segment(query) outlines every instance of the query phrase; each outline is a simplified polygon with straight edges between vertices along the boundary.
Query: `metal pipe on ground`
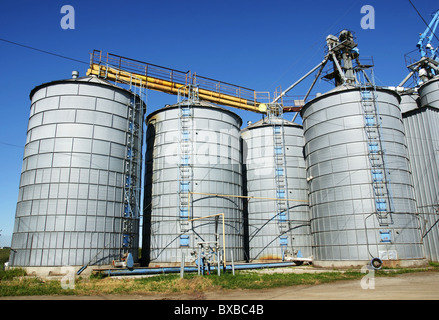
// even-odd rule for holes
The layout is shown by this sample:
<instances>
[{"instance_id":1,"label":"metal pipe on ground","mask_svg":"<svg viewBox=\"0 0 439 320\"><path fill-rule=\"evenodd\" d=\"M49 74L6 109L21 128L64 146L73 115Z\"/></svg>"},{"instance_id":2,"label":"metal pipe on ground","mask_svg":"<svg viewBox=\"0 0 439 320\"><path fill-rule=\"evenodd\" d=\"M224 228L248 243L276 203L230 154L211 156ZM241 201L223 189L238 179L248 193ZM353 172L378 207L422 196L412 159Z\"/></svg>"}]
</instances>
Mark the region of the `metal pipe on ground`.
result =
<instances>
[{"instance_id":1,"label":"metal pipe on ground","mask_svg":"<svg viewBox=\"0 0 439 320\"><path fill-rule=\"evenodd\" d=\"M104 275L109 276L141 275L161 274L172 273L181 273L181 267L162 267L160 268L136 268L131 270L127 269L114 269L100 270L99 272ZM235 270L246 270L255 269L270 268L283 267L296 266L295 262L281 262L277 263L267 263L245 264L235 264L234 267ZM198 267L184 267L184 272L198 272ZM226 268L226 272L232 270L232 266L227 264ZM212 266L213 269L216 269L216 266Z\"/></svg>"}]
</instances>

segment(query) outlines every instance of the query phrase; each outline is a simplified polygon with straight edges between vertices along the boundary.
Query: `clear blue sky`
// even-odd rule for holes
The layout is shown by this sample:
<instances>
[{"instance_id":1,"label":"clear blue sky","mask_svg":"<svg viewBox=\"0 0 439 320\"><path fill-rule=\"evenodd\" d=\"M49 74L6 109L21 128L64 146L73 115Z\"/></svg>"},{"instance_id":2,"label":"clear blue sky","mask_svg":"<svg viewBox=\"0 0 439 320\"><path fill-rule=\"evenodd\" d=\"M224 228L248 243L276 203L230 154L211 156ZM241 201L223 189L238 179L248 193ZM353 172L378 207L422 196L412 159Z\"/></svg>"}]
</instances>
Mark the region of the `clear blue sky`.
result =
<instances>
[{"instance_id":1,"label":"clear blue sky","mask_svg":"<svg viewBox=\"0 0 439 320\"><path fill-rule=\"evenodd\" d=\"M377 85L397 85L406 75L404 54L415 49L419 33L425 30L425 25L407 0L297 1L228 0L102 1L55 0L33 1L0 1L0 38L5 39L88 62L90 51L97 49L180 70L192 70L201 75L261 91L274 91L277 86L287 87L320 62L324 55L325 36L348 28L356 33L361 55L374 57ZM79 70L80 75L85 75L87 65L34 51L0 41L0 153L0 231L0 246L7 245L12 233L30 105L29 94L34 87L42 83L71 77L71 70ZM148 112L176 102L176 97L150 91L148 99ZM75 10L75 30L63 30L59 24L63 16L60 12L62 5L72 5ZM375 30L363 30L359 24L363 15L360 11L363 5L372 5L375 9ZM439 0L411 0L429 23L431 13L439 8ZM260 115L235 110L245 122L258 120ZM304 95L309 82L296 89L293 94ZM320 83L316 90L323 92L329 89L325 83Z\"/></svg>"}]
</instances>

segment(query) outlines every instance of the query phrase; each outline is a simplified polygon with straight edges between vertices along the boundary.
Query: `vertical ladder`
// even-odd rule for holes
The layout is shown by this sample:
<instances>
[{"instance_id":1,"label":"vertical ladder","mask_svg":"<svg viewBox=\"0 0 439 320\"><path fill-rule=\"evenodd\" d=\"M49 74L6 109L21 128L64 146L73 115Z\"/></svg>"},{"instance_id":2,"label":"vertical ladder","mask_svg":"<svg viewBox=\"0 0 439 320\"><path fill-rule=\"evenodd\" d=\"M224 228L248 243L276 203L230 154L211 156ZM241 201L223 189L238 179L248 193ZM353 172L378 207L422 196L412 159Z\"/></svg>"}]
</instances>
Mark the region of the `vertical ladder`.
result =
<instances>
[{"instance_id":1,"label":"vertical ladder","mask_svg":"<svg viewBox=\"0 0 439 320\"><path fill-rule=\"evenodd\" d=\"M179 213L180 232L183 234L190 230L190 214L189 210L190 192L192 187L193 155L193 110L191 106L194 102L192 86L183 87L183 92L188 92L187 98L179 93L179 160L178 169L179 177L178 181ZM180 239L181 245L187 245L187 236L181 236Z\"/></svg>"},{"instance_id":2,"label":"vertical ladder","mask_svg":"<svg viewBox=\"0 0 439 320\"><path fill-rule=\"evenodd\" d=\"M283 254L288 245L288 239L287 232L289 228L289 214L288 191L288 186L286 176L287 175L286 168L285 142L284 129L284 122L281 116L282 109L281 104L273 107L278 110L275 116L269 114L269 121L271 122L273 130L273 142L274 170L274 175L276 194L276 207L277 223L280 235L279 239Z\"/></svg>"},{"instance_id":3,"label":"vertical ladder","mask_svg":"<svg viewBox=\"0 0 439 320\"><path fill-rule=\"evenodd\" d=\"M367 139L368 155L370 165L373 191L374 195L376 211L376 215L381 226L387 226L392 223L392 205L388 175L386 168L385 153L381 137L381 124L378 107L376 89L374 85L366 82L360 82L360 90L361 102L365 119L365 130Z\"/></svg>"}]
</instances>

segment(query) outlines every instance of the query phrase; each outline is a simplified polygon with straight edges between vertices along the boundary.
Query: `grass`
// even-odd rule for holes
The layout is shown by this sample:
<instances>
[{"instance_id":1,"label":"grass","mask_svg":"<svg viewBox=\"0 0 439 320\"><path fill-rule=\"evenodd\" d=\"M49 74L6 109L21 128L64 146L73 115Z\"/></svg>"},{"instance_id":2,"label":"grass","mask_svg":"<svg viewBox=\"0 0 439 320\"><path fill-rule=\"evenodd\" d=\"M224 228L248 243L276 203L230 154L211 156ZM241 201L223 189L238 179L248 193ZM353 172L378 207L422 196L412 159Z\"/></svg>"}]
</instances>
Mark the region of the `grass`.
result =
<instances>
[{"instance_id":1,"label":"grass","mask_svg":"<svg viewBox=\"0 0 439 320\"><path fill-rule=\"evenodd\" d=\"M9 255L10 249L0 249L0 269L2 269L5 262L7 262L9 259Z\"/></svg>"},{"instance_id":2,"label":"grass","mask_svg":"<svg viewBox=\"0 0 439 320\"><path fill-rule=\"evenodd\" d=\"M159 275L140 279L127 278L123 279L92 277L85 279L80 278L76 280L74 289L63 289L57 280L44 281L34 277L23 277L23 269L5 271L0 279L0 296L47 295L86 295L125 294L149 294L160 293L169 294L173 293L184 294L195 294L213 290L253 289L254 290L288 286L305 285L314 285L336 281L361 279L365 274L358 271L311 273L298 274L294 273L264 273L244 271L237 272L235 276L230 273L224 274L219 277L215 274L207 276L199 276L195 274L186 274L184 279L180 278L178 274ZM411 269L385 270L376 271L376 276L391 276L411 272L434 271L439 272L439 264L432 263L429 268L419 269Z\"/></svg>"},{"instance_id":3,"label":"grass","mask_svg":"<svg viewBox=\"0 0 439 320\"><path fill-rule=\"evenodd\" d=\"M44 295L68 295L75 294L74 290L67 290L62 288L59 281L44 281L40 279L36 278L21 278L7 281L0 281L0 296L21 296Z\"/></svg>"},{"instance_id":4,"label":"grass","mask_svg":"<svg viewBox=\"0 0 439 320\"><path fill-rule=\"evenodd\" d=\"M19 268L6 271L0 270L0 296L61 295L85 295L126 294L148 294L161 293L196 294L208 291L217 290L251 289L255 290L287 286L308 285L314 285L345 280L359 280L366 274L353 270L341 272L305 273L301 274L291 273L264 273L253 271L237 271L235 277L230 273L222 274L219 278L215 273L208 276L199 276L188 272L182 280L178 274L160 275L138 279L130 278L120 279L98 276L92 276L88 278L77 278L73 289L63 289L59 280L42 280L36 277L26 276L25 270ZM439 272L439 263L430 263L429 268L407 269L385 269L374 272L376 276L394 276L400 274L412 272L432 271ZM2 265L7 261L9 254L9 249L1 249L0 254L0 261Z\"/></svg>"},{"instance_id":5,"label":"grass","mask_svg":"<svg viewBox=\"0 0 439 320\"><path fill-rule=\"evenodd\" d=\"M75 289L76 293L85 295L102 294L146 294L161 293L168 294L172 293L185 294L195 294L213 290L254 289L262 289L298 285L313 285L333 281L359 279L365 275L358 272L347 272L345 273L333 272L314 274L296 274L292 273L282 274L264 274L253 272L237 272L234 277L231 273L223 274L219 277L215 274L207 276L199 276L195 274L186 274L182 280L178 274L160 275L146 278L117 280L112 278L96 279L91 279L87 281L77 282Z\"/></svg>"},{"instance_id":6,"label":"grass","mask_svg":"<svg viewBox=\"0 0 439 320\"><path fill-rule=\"evenodd\" d=\"M25 270L20 268L15 268L17 269L7 270L9 271L0 270L0 285L1 283L1 282L7 280L11 280L17 277L21 277L26 275L26 271Z\"/></svg>"}]
</instances>

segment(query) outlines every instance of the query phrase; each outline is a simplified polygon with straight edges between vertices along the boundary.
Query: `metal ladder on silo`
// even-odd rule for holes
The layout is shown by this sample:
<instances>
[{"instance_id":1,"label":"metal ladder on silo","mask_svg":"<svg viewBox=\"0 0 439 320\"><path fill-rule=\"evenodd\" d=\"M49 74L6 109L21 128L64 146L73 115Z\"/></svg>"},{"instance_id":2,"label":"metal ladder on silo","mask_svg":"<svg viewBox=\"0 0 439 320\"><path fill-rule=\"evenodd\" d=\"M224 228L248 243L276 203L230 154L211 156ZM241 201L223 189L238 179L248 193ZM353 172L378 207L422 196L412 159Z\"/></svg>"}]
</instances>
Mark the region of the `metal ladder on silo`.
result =
<instances>
[{"instance_id":1,"label":"metal ladder on silo","mask_svg":"<svg viewBox=\"0 0 439 320\"><path fill-rule=\"evenodd\" d=\"M143 113L144 115L143 102L141 96L146 98L146 91L141 88L137 88L139 93L134 92L127 106L128 112L128 125L126 131L127 142L126 143L127 148L125 156L125 169L124 198L122 226L122 255L132 252L134 247L135 235L135 222L140 216L140 190L138 190L138 179L140 178L139 165L142 161L142 138L139 134L141 131L140 125L143 125ZM136 119L137 114L141 119Z\"/></svg>"},{"instance_id":2,"label":"metal ladder on silo","mask_svg":"<svg viewBox=\"0 0 439 320\"><path fill-rule=\"evenodd\" d=\"M376 211L376 215L381 226L389 226L392 222L392 203L389 185L388 173L386 169L385 152L382 142L381 135L381 124L378 107L376 89L374 85L361 82L360 89L361 102L365 119L365 130L367 139L368 151L368 156L370 164L372 184L374 195Z\"/></svg>"},{"instance_id":3,"label":"metal ladder on silo","mask_svg":"<svg viewBox=\"0 0 439 320\"><path fill-rule=\"evenodd\" d=\"M288 238L286 234L289 228L289 213L288 192L288 188L286 176L287 174L286 169L285 148L284 123L281 114L282 109L280 105L278 105L279 114L275 116L268 114L270 118L275 117L281 121L273 121L272 124L273 131L274 163L274 176L276 191L276 207L277 223L280 235L280 244L284 252L288 245Z\"/></svg>"},{"instance_id":4,"label":"metal ladder on silo","mask_svg":"<svg viewBox=\"0 0 439 320\"><path fill-rule=\"evenodd\" d=\"M193 125L193 111L191 106L197 98L194 93L192 86L183 87L183 92L179 91L178 97L179 103L179 164L178 169L179 177L178 181L179 207L179 216L180 230L182 234L190 230L190 211L190 193L192 185L192 167L193 161L192 157ZM183 243L185 238L180 238Z\"/></svg>"}]
</instances>

